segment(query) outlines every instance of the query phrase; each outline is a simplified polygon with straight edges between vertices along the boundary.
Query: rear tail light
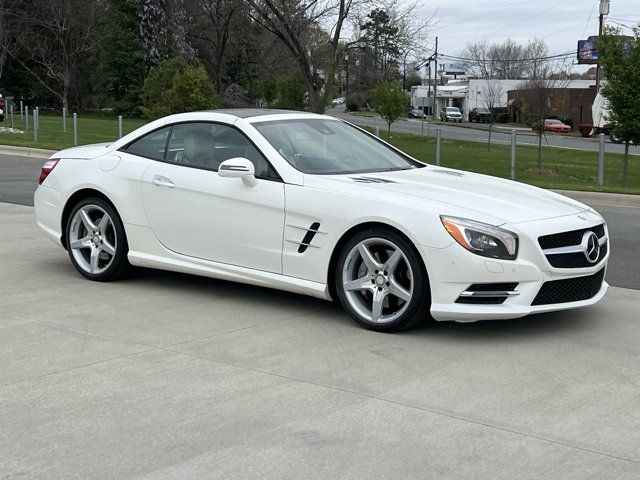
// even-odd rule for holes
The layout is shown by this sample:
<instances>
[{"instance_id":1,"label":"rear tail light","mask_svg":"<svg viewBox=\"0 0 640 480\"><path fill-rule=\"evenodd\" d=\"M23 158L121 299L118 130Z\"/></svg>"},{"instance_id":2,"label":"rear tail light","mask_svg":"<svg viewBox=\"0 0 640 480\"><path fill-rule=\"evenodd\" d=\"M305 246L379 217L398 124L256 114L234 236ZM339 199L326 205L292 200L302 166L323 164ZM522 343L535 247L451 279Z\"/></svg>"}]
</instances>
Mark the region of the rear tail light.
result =
<instances>
[{"instance_id":1,"label":"rear tail light","mask_svg":"<svg viewBox=\"0 0 640 480\"><path fill-rule=\"evenodd\" d=\"M53 170L56 166L60 160L58 159L50 159L42 166L41 170L38 184L41 185L47 177Z\"/></svg>"}]
</instances>

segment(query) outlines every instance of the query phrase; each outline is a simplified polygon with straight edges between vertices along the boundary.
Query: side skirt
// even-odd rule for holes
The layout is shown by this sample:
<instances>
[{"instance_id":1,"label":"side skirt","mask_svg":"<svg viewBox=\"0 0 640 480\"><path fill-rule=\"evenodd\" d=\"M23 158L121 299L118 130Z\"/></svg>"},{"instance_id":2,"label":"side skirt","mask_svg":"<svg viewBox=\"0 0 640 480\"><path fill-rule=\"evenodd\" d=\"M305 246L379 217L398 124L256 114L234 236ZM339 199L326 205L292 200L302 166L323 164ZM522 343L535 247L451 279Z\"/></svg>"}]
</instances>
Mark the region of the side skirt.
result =
<instances>
[{"instance_id":1,"label":"side skirt","mask_svg":"<svg viewBox=\"0 0 640 480\"><path fill-rule=\"evenodd\" d=\"M232 281L282 290L314 297L331 301L328 286L324 284L274 273L180 255L168 250L158 243L149 228L127 224L126 227L130 250L128 254L128 260L132 265L191 274Z\"/></svg>"}]
</instances>

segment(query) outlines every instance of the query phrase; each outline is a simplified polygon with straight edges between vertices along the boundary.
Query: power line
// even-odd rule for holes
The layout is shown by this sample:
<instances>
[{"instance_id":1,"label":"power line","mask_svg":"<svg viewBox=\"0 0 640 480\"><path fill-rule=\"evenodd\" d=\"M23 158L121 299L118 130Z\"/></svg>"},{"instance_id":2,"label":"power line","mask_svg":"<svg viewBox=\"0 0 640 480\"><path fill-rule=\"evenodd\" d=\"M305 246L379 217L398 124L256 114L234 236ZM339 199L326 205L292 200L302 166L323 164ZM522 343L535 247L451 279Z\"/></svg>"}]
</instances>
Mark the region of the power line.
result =
<instances>
[{"instance_id":1,"label":"power line","mask_svg":"<svg viewBox=\"0 0 640 480\"><path fill-rule=\"evenodd\" d=\"M589 16L585 25L582 35L583 38L588 28L589 24L591 21L596 4L598 4L598 0L595 0L592 6Z\"/></svg>"},{"instance_id":2,"label":"power line","mask_svg":"<svg viewBox=\"0 0 640 480\"><path fill-rule=\"evenodd\" d=\"M513 59L476 59L467 57L463 57L445 54L438 55L445 58L451 58L451 59L467 61L478 62L492 62L496 61L512 63L524 62L541 61L565 58L571 57L576 55L576 50L572 50L564 53L553 55L538 57L523 58Z\"/></svg>"}]
</instances>

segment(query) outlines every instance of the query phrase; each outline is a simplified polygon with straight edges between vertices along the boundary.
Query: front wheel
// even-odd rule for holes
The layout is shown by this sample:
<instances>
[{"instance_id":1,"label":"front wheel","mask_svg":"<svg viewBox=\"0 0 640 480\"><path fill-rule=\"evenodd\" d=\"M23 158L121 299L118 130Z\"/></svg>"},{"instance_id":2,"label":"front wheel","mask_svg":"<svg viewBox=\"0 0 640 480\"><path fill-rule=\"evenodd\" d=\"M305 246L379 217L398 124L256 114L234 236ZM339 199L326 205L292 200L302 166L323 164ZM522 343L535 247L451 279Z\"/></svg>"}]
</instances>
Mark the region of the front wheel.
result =
<instances>
[{"instance_id":1,"label":"front wheel","mask_svg":"<svg viewBox=\"0 0 640 480\"><path fill-rule=\"evenodd\" d=\"M414 247L401 236L393 232L381 229L362 231L350 239L339 254L335 277L335 289L342 306L358 324L368 329L381 332L393 332L407 329L424 320L429 318L430 292L427 274L422 261Z\"/></svg>"},{"instance_id":2,"label":"front wheel","mask_svg":"<svg viewBox=\"0 0 640 480\"><path fill-rule=\"evenodd\" d=\"M79 273L91 280L98 281L110 281L122 276L130 267L127 259L128 247L123 225L116 211L110 204L99 198L87 198L77 203L71 212L66 229L67 246L72 263Z\"/></svg>"}]
</instances>

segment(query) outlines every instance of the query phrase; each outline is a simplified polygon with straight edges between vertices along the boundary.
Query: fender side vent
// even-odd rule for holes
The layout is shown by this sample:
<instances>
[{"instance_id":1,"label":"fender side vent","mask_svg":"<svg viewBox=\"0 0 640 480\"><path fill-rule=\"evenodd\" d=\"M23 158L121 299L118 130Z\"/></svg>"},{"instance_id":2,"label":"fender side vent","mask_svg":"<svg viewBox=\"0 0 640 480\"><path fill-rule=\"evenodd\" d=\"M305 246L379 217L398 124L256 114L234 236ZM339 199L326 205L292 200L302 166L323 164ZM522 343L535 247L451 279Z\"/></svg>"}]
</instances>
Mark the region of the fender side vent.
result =
<instances>
[{"instance_id":1,"label":"fender side vent","mask_svg":"<svg viewBox=\"0 0 640 480\"><path fill-rule=\"evenodd\" d=\"M302 242L299 246L298 253L304 253L311 244L313 239L317 233L320 226L320 222L315 222L311 224L311 225L303 238Z\"/></svg>"}]
</instances>

